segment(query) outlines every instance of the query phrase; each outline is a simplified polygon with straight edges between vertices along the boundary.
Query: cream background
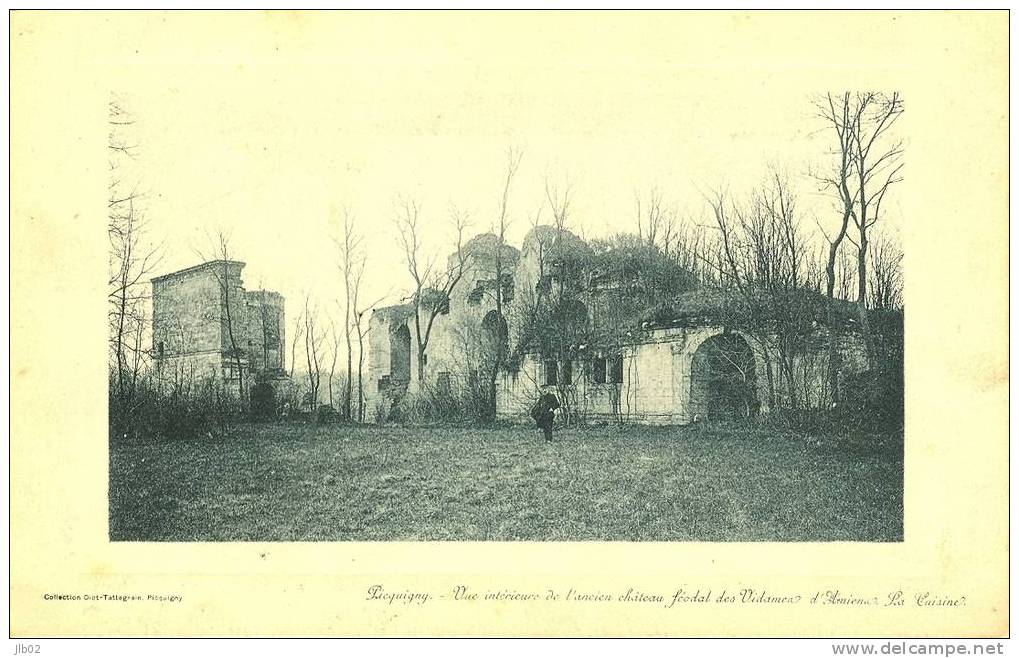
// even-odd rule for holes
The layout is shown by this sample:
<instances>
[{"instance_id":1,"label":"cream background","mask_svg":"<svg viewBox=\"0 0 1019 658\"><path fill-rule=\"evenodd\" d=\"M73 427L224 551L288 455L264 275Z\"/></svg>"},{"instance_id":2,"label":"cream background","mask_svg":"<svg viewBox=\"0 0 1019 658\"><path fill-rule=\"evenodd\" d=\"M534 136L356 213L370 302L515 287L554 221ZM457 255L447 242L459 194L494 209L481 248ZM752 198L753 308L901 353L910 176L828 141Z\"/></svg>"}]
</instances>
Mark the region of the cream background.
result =
<instances>
[{"instance_id":1,"label":"cream background","mask_svg":"<svg viewBox=\"0 0 1019 658\"><path fill-rule=\"evenodd\" d=\"M65 635L1000 635L1007 632L1007 13L429 13L13 13L11 24L11 555L12 635ZM164 196L146 209L159 228L173 231L170 269L189 264L205 230L230 229L251 283L263 280L292 299L332 258L328 244L287 243L288 235L325 234L339 204L351 204L362 218L382 217L401 181L440 215L451 196L483 218L494 206L503 151L509 143L525 147L517 227L521 234L546 172L566 172L578 185L578 220L590 234L631 227L632 189L656 183L682 200L719 181L744 189L774 157L796 170L813 156L806 127L809 95L840 88L900 89L905 96L906 182L895 193L907 264L905 541L900 544L546 544L534 543L110 544L107 539L107 453L105 420L106 104L110 90L124 90L139 117L153 117L146 136L160 158L146 173L146 185ZM967 596L966 607L893 610L745 607L661 609L639 605L434 603L418 608L366 604L363 591L378 582L392 589L511 588L604 591L756 587L779 593L833 588L862 595L901 589ZM43 593L178 593L181 605L48 603ZM371 244L381 255L390 239L381 230ZM675 103L677 84L695 100ZM441 227L428 234L436 245L445 240ZM618 196L604 190L618 176ZM380 273L380 287L399 287Z\"/></svg>"}]
</instances>

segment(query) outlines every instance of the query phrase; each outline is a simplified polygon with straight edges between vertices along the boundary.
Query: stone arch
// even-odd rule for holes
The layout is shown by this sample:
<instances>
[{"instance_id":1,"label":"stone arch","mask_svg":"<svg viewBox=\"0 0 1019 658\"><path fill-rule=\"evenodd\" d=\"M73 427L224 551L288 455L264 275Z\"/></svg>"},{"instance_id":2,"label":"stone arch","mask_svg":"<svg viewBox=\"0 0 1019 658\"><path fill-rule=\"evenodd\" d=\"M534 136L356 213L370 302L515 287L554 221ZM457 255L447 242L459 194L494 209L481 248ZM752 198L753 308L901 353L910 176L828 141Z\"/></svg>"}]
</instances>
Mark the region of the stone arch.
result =
<instances>
[{"instance_id":1,"label":"stone arch","mask_svg":"<svg viewBox=\"0 0 1019 658\"><path fill-rule=\"evenodd\" d=\"M401 323L390 328L389 336L390 348L390 380L392 384L401 383L405 384L410 381L411 365L411 337L409 327L405 324Z\"/></svg>"},{"instance_id":2,"label":"stone arch","mask_svg":"<svg viewBox=\"0 0 1019 658\"><path fill-rule=\"evenodd\" d=\"M493 356L500 347L504 356L508 353L508 326L505 318L498 310L492 309L484 317L481 324L483 342L486 353Z\"/></svg>"},{"instance_id":3,"label":"stone arch","mask_svg":"<svg viewBox=\"0 0 1019 658\"><path fill-rule=\"evenodd\" d=\"M587 305L581 301L576 299L570 299L562 301L559 310L561 317L560 321L564 325L577 327L578 329L586 326L589 320L589 311Z\"/></svg>"},{"instance_id":4,"label":"stone arch","mask_svg":"<svg viewBox=\"0 0 1019 658\"><path fill-rule=\"evenodd\" d=\"M690 416L691 420L704 419L731 419L755 416L760 406L757 387L757 365L753 349L747 340L737 332L724 331L704 338L693 353L690 369Z\"/></svg>"}]
</instances>

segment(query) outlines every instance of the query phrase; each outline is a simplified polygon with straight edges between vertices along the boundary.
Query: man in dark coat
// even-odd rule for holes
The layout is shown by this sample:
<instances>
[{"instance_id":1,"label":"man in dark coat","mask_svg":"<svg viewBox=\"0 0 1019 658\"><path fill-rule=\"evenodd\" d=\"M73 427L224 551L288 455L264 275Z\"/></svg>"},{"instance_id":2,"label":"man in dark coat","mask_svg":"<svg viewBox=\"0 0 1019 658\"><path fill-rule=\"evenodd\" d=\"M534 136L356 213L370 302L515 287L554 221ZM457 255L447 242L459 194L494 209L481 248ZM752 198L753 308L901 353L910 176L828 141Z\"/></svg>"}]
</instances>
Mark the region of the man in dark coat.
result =
<instances>
[{"instance_id":1,"label":"man in dark coat","mask_svg":"<svg viewBox=\"0 0 1019 658\"><path fill-rule=\"evenodd\" d=\"M552 442L552 432L555 415L555 409L559 408L560 404L556 396L551 393L547 392L540 395L531 411L531 414L535 421L538 428L542 430L546 442Z\"/></svg>"}]
</instances>

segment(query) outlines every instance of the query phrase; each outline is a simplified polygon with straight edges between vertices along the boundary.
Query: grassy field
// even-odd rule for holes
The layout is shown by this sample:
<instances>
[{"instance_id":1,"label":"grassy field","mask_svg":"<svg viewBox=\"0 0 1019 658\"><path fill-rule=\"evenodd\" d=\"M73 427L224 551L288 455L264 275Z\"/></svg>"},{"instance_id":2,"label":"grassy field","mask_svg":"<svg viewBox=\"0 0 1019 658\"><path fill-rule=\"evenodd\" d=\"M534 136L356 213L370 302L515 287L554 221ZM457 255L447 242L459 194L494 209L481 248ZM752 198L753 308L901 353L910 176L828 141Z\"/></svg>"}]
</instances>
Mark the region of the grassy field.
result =
<instances>
[{"instance_id":1,"label":"grassy field","mask_svg":"<svg viewBox=\"0 0 1019 658\"><path fill-rule=\"evenodd\" d=\"M829 437L805 437L746 427L657 428L610 427L557 432L554 444L543 444L534 430L520 426L490 429L315 426L294 424L242 426L221 438L187 442L112 444L110 459L110 535L112 540L183 541L461 540L780 541L899 541L902 537L902 440L873 438L857 442Z\"/></svg>"}]
</instances>

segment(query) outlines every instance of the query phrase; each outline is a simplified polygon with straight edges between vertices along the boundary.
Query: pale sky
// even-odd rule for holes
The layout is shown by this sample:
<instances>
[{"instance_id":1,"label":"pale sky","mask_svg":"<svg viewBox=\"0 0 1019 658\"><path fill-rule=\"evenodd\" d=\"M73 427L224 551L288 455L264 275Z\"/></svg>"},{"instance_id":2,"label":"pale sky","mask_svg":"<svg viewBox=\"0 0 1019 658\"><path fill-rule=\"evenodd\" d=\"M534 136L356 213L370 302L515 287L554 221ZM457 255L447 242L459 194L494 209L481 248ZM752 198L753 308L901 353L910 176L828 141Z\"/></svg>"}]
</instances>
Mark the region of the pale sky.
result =
<instances>
[{"instance_id":1,"label":"pale sky","mask_svg":"<svg viewBox=\"0 0 1019 658\"><path fill-rule=\"evenodd\" d=\"M683 14L542 15L321 15L268 18L256 13L226 21L213 13L185 45L175 41L173 26L159 23L125 39L114 78L119 93L136 118L137 168L149 197L143 202L153 236L166 242L159 275L197 263L196 250L209 250L206 236L222 229L231 236L234 258L246 261L245 286L270 288L285 295L291 322L306 292L326 306L341 295L335 237L341 207L351 208L366 239L369 267L364 296L370 299L409 288L393 225L394 199L402 194L421 203L426 252L444 257L452 247L447 209L452 202L472 214L474 233L489 230L496 216L508 146L523 150L523 159L510 196L511 241L518 246L533 213L545 203L544 179L573 185L571 228L590 238L635 228L634 193L655 187L683 213L695 216L705 209L703 192L720 186L739 196L761 181L771 162L783 168L798 185L803 226L815 232L814 215L831 227L831 205L807 176L808 166L824 161L823 127L813 116L811 97L859 79L859 70L841 75L830 57L823 68L800 54L825 44L825 34L803 33L801 41L769 40L767 30L747 28L737 15L709 15L694 23Z\"/></svg>"}]
</instances>

